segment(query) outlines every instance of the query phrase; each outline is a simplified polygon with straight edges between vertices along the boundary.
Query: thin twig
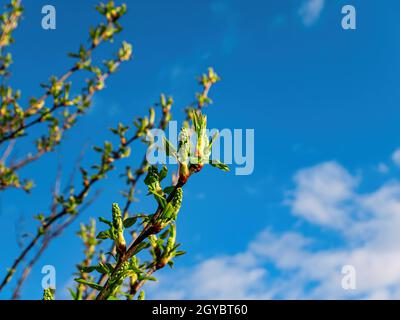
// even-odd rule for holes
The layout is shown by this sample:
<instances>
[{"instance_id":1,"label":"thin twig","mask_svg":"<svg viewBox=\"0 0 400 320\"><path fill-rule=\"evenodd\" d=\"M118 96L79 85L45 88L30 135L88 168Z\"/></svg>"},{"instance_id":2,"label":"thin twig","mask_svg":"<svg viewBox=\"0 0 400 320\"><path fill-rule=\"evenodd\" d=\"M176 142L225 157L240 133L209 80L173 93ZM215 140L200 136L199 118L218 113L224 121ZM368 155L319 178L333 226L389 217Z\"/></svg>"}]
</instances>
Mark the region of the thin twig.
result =
<instances>
[{"instance_id":1,"label":"thin twig","mask_svg":"<svg viewBox=\"0 0 400 320\"><path fill-rule=\"evenodd\" d=\"M139 245L153 233L153 229L154 225L162 213L164 209L159 205L156 211L153 215L150 221L147 223L138 236L133 242L124 254L119 257L118 261L113 270L107 281L97 296L95 300L103 300L107 299L110 292L111 286L110 279L120 270L121 266L133 256L137 249ZM176 193L177 189L183 187L184 183L182 181L178 181L177 185L175 186L173 190L169 195L166 200L167 204L171 202ZM190 174L194 173L192 170Z\"/></svg>"},{"instance_id":2,"label":"thin twig","mask_svg":"<svg viewBox=\"0 0 400 320\"><path fill-rule=\"evenodd\" d=\"M11 279L16 270L16 269L30 251L36 245L38 241L48 230L53 224L65 216L69 214L68 210L64 207L62 210L55 215L50 216L48 220L42 225L35 236L27 246L20 254L16 259L2 281L0 285L0 292L5 286ZM91 188L99 179L97 178L91 178L88 182L82 189L75 197L77 203L81 203ZM130 142L132 142L137 139L135 139Z\"/></svg>"},{"instance_id":3,"label":"thin twig","mask_svg":"<svg viewBox=\"0 0 400 320\"><path fill-rule=\"evenodd\" d=\"M47 248L52 240L61 235L63 231L77 219L78 214L71 216L62 224L57 227L55 231L45 236L40 247L38 251L35 255L30 261L25 268L21 276L18 280L11 299L18 299L20 295L20 292L24 283L29 275L33 267ZM95 200L99 194L98 192L92 199L87 202L85 206L84 205L80 211L81 215Z\"/></svg>"},{"instance_id":4,"label":"thin twig","mask_svg":"<svg viewBox=\"0 0 400 320\"><path fill-rule=\"evenodd\" d=\"M130 290L129 292L132 298L133 297L136 295L136 294L142 287L146 282L147 281L146 279L150 277L152 274L158 270L160 269L154 264L153 263L145 275L144 279L140 280L138 280L130 286Z\"/></svg>"},{"instance_id":5,"label":"thin twig","mask_svg":"<svg viewBox=\"0 0 400 320\"><path fill-rule=\"evenodd\" d=\"M5 164L6 160L7 160L11 153L14 148L16 141L17 140L11 140L3 154L0 160L0 164Z\"/></svg>"},{"instance_id":6,"label":"thin twig","mask_svg":"<svg viewBox=\"0 0 400 320\"><path fill-rule=\"evenodd\" d=\"M37 118L33 120L27 124L22 124L16 129L1 137L0 140L0 144L8 140L15 138L20 132L25 130L41 122L47 116L62 106L58 104L53 104L52 108L47 111L43 113ZM58 82L64 83L67 80L76 72L81 69L76 64L71 68L59 78ZM103 37L100 37L100 40L97 42L92 42L91 46L86 53L88 58L90 58L93 52L103 41ZM46 100L50 95L50 91L46 91L37 101L38 104ZM119 58L119 60L117 60L116 69L121 62ZM89 93L88 98L91 99L94 92L93 93ZM107 74L106 77L99 80L105 80L108 76ZM29 108L24 112L28 114ZM110 21L109 25L113 24Z\"/></svg>"},{"instance_id":7,"label":"thin twig","mask_svg":"<svg viewBox=\"0 0 400 320\"><path fill-rule=\"evenodd\" d=\"M148 162L146 154L143 159L139 168L135 172L134 176L130 182L127 199L122 212L122 216L126 219L129 212L129 209L132 203L136 189L137 184L141 177L146 173L149 162ZM170 111L164 110L161 118L159 123L157 127L158 129L165 130L167 126L169 121L167 120L170 113ZM107 275L108 274L102 273L97 281L97 284L102 285L106 279ZM92 290L90 294L86 297L88 301L96 297L96 291ZM112 244L108 252L112 253L115 252L115 244ZM108 254L106 262L110 262L112 255Z\"/></svg>"}]
</instances>

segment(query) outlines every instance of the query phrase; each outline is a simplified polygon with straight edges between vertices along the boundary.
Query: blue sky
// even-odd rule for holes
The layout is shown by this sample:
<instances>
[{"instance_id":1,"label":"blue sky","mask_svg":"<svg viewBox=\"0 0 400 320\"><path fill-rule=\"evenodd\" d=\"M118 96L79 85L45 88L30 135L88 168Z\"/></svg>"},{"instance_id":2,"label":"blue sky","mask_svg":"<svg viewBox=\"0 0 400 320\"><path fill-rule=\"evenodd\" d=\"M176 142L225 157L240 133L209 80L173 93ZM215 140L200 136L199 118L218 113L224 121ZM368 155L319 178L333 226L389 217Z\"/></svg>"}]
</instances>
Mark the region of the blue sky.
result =
<instances>
[{"instance_id":1,"label":"blue sky","mask_svg":"<svg viewBox=\"0 0 400 320\"><path fill-rule=\"evenodd\" d=\"M399 226L400 204L399 157L393 156L400 145L399 75L400 71L398 38L400 30L396 13L400 7L397 1L269 0L238 1L230 0L198 1L127 1L129 12L122 22L125 29L115 42L130 41L134 49L133 59L108 81L106 90L97 95L93 108L68 134L68 138L55 154L47 155L22 173L34 177L37 185L31 196L12 190L0 194L0 213L2 253L0 269L5 270L19 251L15 240L18 230L35 231L32 215L48 209L50 186L56 175L57 158L61 157L66 176L85 144L100 143L110 136L106 129L120 121L129 123L134 115L143 115L162 91L175 98L174 114L179 121L181 110L191 101L196 90L196 76L212 65L222 78L210 94L215 103L207 110L210 128L255 129L255 170L251 176L237 176L208 168L193 178L185 191L185 200L178 223L178 237L188 254L176 260L176 270L162 270L159 285L149 287L149 298L391 298L400 297L400 244L395 227ZM97 1L36 0L25 3L26 10L24 19L15 35L13 75L12 83L22 89L24 98L41 95L39 84L53 74L60 74L70 65L66 53L76 50L79 43L86 41L88 28L99 20L93 8ZM35 299L41 296L41 265L50 264L56 266L58 295L66 298L65 289L71 280L73 268L81 259L81 243L74 235L80 221L88 221L90 216L108 215L110 204L123 200L119 194L122 183L115 171L107 183L100 186L103 191L100 198L61 238L54 241L33 271L21 297ZM41 7L51 3L57 8L57 30L47 32L41 28ZM342 265L353 264L357 272L357 290L345 291L340 286ZM341 7L350 3L357 9L357 30L341 29ZM135 204L134 210L141 211L149 205L144 201ZM11 284L0 296L7 299L10 294ZM87 151L86 164L94 160L93 153ZM113 53L109 46L98 53L105 55ZM15 149L21 154L28 145L23 143Z\"/></svg>"}]
</instances>

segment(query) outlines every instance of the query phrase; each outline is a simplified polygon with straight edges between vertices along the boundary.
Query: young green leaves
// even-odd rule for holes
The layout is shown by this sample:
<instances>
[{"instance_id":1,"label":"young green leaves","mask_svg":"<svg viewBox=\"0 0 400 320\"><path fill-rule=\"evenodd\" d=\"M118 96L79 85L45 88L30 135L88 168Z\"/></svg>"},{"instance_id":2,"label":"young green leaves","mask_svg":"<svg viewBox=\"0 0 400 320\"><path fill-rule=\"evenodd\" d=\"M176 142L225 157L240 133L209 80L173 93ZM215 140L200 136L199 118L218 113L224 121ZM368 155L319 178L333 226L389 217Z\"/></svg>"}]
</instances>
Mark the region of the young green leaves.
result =
<instances>
[{"instance_id":1,"label":"young green leaves","mask_svg":"<svg viewBox=\"0 0 400 320\"><path fill-rule=\"evenodd\" d=\"M166 166L163 166L160 172L156 166L152 166L148 169L148 173L144 181L148 188L149 194L153 195L158 204L161 208L162 211L152 227L153 233L158 233L168 225L171 221L175 221L181 206L183 196L183 192L182 188L175 188L174 186L170 186L163 189L161 185L161 181L167 176L168 170ZM171 200L172 201L168 201L167 196L170 192L175 192Z\"/></svg>"},{"instance_id":2,"label":"young green leaves","mask_svg":"<svg viewBox=\"0 0 400 320\"><path fill-rule=\"evenodd\" d=\"M88 287L93 288L94 279L89 273L96 269L96 270L100 270L100 266L90 267L90 265L95 256L96 252L96 247L102 242L96 238L96 224L95 219L92 218L89 225L81 224L80 229L77 235L81 238L84 245L84 254L85 258L81 263L77 265L78 272L77 275L81 278L76 279L77 283L76 290L69 289L71 295L74 300L82 300L86 298L88 293Z\"/></svg>"},{"instance_id":3,"label":"young green leaves","mask_svg":"<svg viewBox=\"0 0 400 320\"><path fill-rule=\"evenodd\" d=\"M6 165L5 161L1 163L0 174L0 191L12 187L29 191L33 184L28 181L19 178L17 171L26 165L38 159L47 152L53 151L63 140L65 131L69 130L91 105L94 94L103 89L107 78L124 62L130 59L132 54L132 46L124 41L114 57L105 61L104 66L93 63L92 58L93 51L103 42L112 42L115 35L123 29L118 22L126 12L126 5L116 6L113 0L97 6L97 11L104 16L106 21L90 29L90 38L91 42L88 46L80 45L78 52L69 54L70 57L77 59L73 66L60 77L52 76L48 83L42 85L45 91L40 98L31 98L25 107L19 104L21 93L4 83L0 84L0 144L27 135L28 128L42 124L47 124L46 128L39 138L35 140L36 150L34 154L29 154L15 165ZM0 15L1 30L0 49L0 76L9 76L8 68L12 62L12 55L5 49L13 43L12 33L17 27L23 11L20 0L11 0L5 12ZM86 80L87 85L83 86L78 94L73 95L72 84L66 81L79 70L86 70L91 74Z\"/></svg>"},{"instance_id":4,"label":"young green leaves","mask_svg":"<svg viewBox=\"0 0 400 320\"><path fill-rule=\"evenodd\" d=\"M202 113L200 109L190 111L190 118L192 122L192 127L183 127L179 135L179 139L178 148L176 149L168 139L164 138L164 148L167 156L171 156L175 158L179 165L179 184L184 185L191 174L198 172L203 168L204 164L210 164L213 166L225 171L229 171L229 167L218 160L211 159L211 155L212 145L217 136L215 135L210 139L207 133L207 116Z\"/></svg>"},{"instance_id":5,"label":"young green leaves","mask_svg":"<svg viewBox=\"0 0 400 320\"><path fill-rule=\"evenodd\" d=\"M126 242L124 236L124 229L121 211L121 210L116 202L112 206L112 235L116 245L117 254L122 255L125 253L126 249Z\"/></svg>"},{"instance_id":6,"label":"young green leaves","mask_svg":"<svg viewBox=\"0 0 400 320\"><path fill-rule=\"evenodd\" d=\"M54 290L50 288L46 288L48 289L44 289L43 295L43 299L41 300L55 300L54 297Z\"/></svg>"},{"instance_id":7,"label":"young green leaves","mask_svg":"<svg viewBox=\"0 0 400 320\"><path fill-rule=\"evenodd\" d=\"M98 291L97 300L125 298L132 299L139 293L138 299L144 299L144 292L139 290L147 280L154 280L153 273L167 265L173 266L174 258L185 253L179 250L180 245L176 241L176 221L183 201L183 187L192 174L200 171L204 165L209 163L218 168L228 171L228 166L218 161L211 161L211 148L216 136L209 137L207 127L207 116L202 113L202 107L211 102L207 95L211 85L220 79L211 68L207 75L203 75L200 81L203 86L203 93L199 95L199 102L197 108L193 108L188 119L192 121L192 125L184 125L179 135L179 141L176 148L165 138L164 143L166 153L177 160L179 168L178 178L173 178L171 185L163 186L163 182L169 173L166 166L150 166L146 161L136 172L128 166L124 175L128 184L135 186L141 174L147 173L144 182L148 190L148 194L155 200L157 207L153 214L137 214L129 217L129 206L124 206L124 214L115 202L112 206L112 217L111 221L104 218L99 219L109 227L97 235L97 239L112 239L117 254L113 255L114 249L110 250L110 259L104 259L94 265L81 265L82 274L87 274L95 271L101 275L97 282L93 281L93 277L85 276L75 280L80 284L94 289L88 296L93 296L93 292ZM106 143L103 148L96 148L102 155L102 164L111 165L117 154L123 154L122 150L135 138L144 138L149 134L148 130L154 127L155 116L153 107L147 117L139 118L133 123L137 130L134 138L128 139L124 136L129 128L120 124L112 132L119 137L120 146L115 150L110 143ZM162 95L160 99L164 120L158 127L164 130L170 118L170 109L173 101ZM127 247L124 229L133 227L131 244ZM82 171L83 180L90 182L93 178L87 172ZM108 170L102 170L100 165L98 175L103 176ZM133 200L133 194L125 194L129 202ZM139 264L139 257L144 258ZM146 249L150 252L150 259L148 253Z\"/></svg>"},{"instance_id":8,"label":"young green leaves","mask_svg":"<svg viewBox=\"0 0 400 320\"><path fill-rule=\"evenodd\" d=\"M124 236L124 228L122 216L121 211L117 203L113 203L112 208L112 220L111 222L103 218L98 219L109 226L109 229L105 231L101 231L97 236L98 239L106 239L108 238L114 240L116 247L117 253L122 256L126 250L126 242Z\"/></svg>"},{"instance_id":9,"label":"young green leaves","mask_svg":"<svg viewBox=\"0 0 400 320\"><path fill-rule=\"evenodd\" d=\"M124 283L125 279L129 278L131 283L138 281L154 280L155 279L146 274L146 269L147 264L139 264L139 260L136 256L138 253L150 246L149 242L144 241L138 244L130 255L127 255L126 248L126 243L124 235L124 229L135 224L139 216L127 218L123 221L122 213L118 205L115 202L112 206L112 220L110 221L104 218L99 218L100 221L106 224L109 228L105 231L101 231L97 236L98 239L110 239L114 241L117 254L114 258L117 263L113 264L108 262L100 262L96 265L90 266L81 266L81 273L90 273L95 271L108 277L107 286L106 288L99 283L93 282L90 277L74 279L81 285L87 286L95 290L102 292L107 299L116 299L121 295L127 295L121 289Z\"/></svg>"},{"instance_id":10,"label":"young green leaves","mask_svg":"<svg viewBox=\"0 0 400 320\"><path fill-rule=\"evenodd\" d=\"M8 69L12 62L12 57L10 53L6 52L5 48L11 45L14 41L12 34L13 32L18 26L19 21L21 18L23 11L20 0L11 0L9 4L6 7L6 11L0 15L1 30L0 45L0 76L8 76L9 74Z\"/></svg>"},{"instance_id":11,"label":"young green leaves","mask_svg":"<svg viewBox=\"0 0 400 320\"><path fill-rule=\"evenodd\" d=\"M166 169L165 165L159 173L157 166L152 166L150 167L149 167L147 175L145 179L144 178L144 183L147 185L149 193L153 195L158 203L162 206L165 206L165 198L163 197L164 193L161 186L161 181L166 177L167 173L167 167Z\"/></svg>"},{"instance_id":12,"label":"young green leaves","mask_svg":"<svg viewBox=\"0 0 400 320\"><path fill-rule=\"evenodd\" d=\"M152 248L151 252L154 258L155 262L155 267L157 270L162 268L168 264L171 268L173 265L173 258L182 255L186 252L177 250L180 244L176 244L176 227L175 223L171 223L169 229L165 232L158 238L154 234L150 241Z\"/></svg>"}]
</instances>

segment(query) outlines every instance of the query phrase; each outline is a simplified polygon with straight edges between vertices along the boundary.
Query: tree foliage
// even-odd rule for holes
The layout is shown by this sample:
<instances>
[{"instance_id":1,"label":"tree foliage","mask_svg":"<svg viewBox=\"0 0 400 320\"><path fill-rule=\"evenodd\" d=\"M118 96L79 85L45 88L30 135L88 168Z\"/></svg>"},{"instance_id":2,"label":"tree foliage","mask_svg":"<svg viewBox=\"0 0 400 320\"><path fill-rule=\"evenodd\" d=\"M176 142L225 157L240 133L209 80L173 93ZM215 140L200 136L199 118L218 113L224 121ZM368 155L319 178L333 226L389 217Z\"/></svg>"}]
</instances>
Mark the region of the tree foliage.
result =
<instances>
[{"instance_id":1,"label":"tree foliage","mask_svg":"<svg viewBox=\"0 0 400 320\"><path fill-rule=\"evenodd\" d=\"M81 165L79 182L73 181L65 191L55 190L52 196L52 206L49 212L36 214L37 226L35 233L16 258L0 283L0 291L18 274L12 298L18 298L22 287L30 272L52 240L57 237L97 198L92 189L101 181L105 180L109 171L122 169L124 203L120 205L116 203L111 205L111 216L98 219L102 226L101 230L96 230L96 221L92 219L88 224L81 224L78 235L82 240L85 256L76 271L76 286L70 289L71 297L76 300L107 299L144 299L143 285L148 281L155 281L154 273L167 265L172 267L175 258L185 253L177 242L176 223L183 199L184 188L192 175L201 171L204 165L208 163L227 172L229 168L221 162L209 160L213 140L206 135L207 117L204 113L204 107L212 103L209 94L211 87L220 80L212 68L198 79L202 90L196 96L195 102L186 107L186 118L179 136L179 143L176 148L168 140L164 139L164 151L177 161L177 174L168 172L166 165L150 166L145 155L138 168L127 167L123 169L119 165L121 159L131 159L131 149L134 142L152 143L146 138L154 127L164 131L172 118L173 99L162 94L159 102L150 108L147 115L134 119L133 125L120 123L110 131L113 138L99 146L94 146L93 151L98 154L98 161L88 168ZM96 93L104 89L107 78L119 70L119 66L132 58L132 46L124 40L113 56L100 64L92 62L92 53L105 42L113 42L116 35L123 30L120 22L127 10L126 5L116 5L113 0L96 8L103 20L89 31L89 44L79 46L78 52L68 54L74 61L62 76L51 76L48 82L41 85L42 91L38 96L27 99L28 103L24 105L21 92L8 84L11 76L12 56L10 49L14 41L13 32L18 26L23 10L20 0L12 0L1 17L0 56L0 77L4 78L0 86L0 146L2 153L0 160L0 191L16 188L28 193L36 184L30 177L20 176L21 169L40 159L44 154L55 151L63 141L67 131L72 129L80 118L86 115ZM132 213L132 204L135 200L137 187L142 178L150 197L154 198L154 213ZM10 159L10 155L16 143L31 136L33 129L41 131L40 137L34 140L35 153L28 152L19 160ZM85 71L89 74L83 87L73 86L72 77ZM44 300L54 300L54 290L47 288L42 296ZM104 245L109 247L105 254ZM193 134L197 139L193 144Z\"/></svg>"}]
</instances>

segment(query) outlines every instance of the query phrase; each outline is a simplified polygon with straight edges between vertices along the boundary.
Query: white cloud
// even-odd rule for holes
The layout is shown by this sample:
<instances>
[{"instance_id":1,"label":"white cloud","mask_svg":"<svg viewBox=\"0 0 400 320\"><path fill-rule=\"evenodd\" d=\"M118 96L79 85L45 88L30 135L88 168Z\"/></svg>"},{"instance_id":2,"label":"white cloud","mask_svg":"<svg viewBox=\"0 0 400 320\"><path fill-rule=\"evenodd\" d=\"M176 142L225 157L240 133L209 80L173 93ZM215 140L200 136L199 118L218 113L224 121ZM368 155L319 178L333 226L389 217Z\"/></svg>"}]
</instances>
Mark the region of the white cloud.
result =
<instances>
[{"instance_id":1,"label":"white cloud","mask_svg":"<svg viewBox=\"0 0 400 320\"><path fill-rule=\"evenodd\" d=\"M290 200L293 214L318 226L328 227L343 239L343 244L334 247L324 246L323 238L310 238L299 232L288 231L278 234L268 229L261 232L248 246L243 252L206 259L191 268L185 268L161 278L159 285L150 289L150 297L164 298L215 299L266 299L270 298L289 299L332 299L337 298L400 299L400 228L400 182L392 180L367 193L356 192L356 188L361 181L336 162L327 162L313 167L301 170L294 176L296 186ZM353 265L356 271L356 290L344 290L341 286L342 277L341 270L344 265Z\"/></svg>"},{"instance_id":2,"label":"white cloud","mask_svg":"<svg viewBox=\"0 0 400 320\"><path fill-rule=\"evenodd\" d=\"M159 277L159 281L158 285L150 287L150 297L161 299L225 299L228 297L231 299L247 299L263 297L267 298L264 294L263 279L266 273L265 269L257 265L254 255L250 252L246 252L230 256L224 256L208 259L191 269L182 269L174 272L172 278L170 271L167 275Z\"/></svg>"},{"instance_id":3,"label":"white cloud","mask_svg":"<svg viewBox=\"0 0 400 320\"><path fill-rule=\"evenodd\" d=\"M302 4L299 10L299 14L301 18L304 25L309 26L313 25L319 18L324 7L325 1L323 0L307 0L302 3Z\"/></svg>"},{"instance_id":4,"label":"white cloud","mask_svg":"<svg viewBox=\"0 0 400 320\"><path fill-rule=\"evenodd\" d=\"M357 179L353 177L343 168L335 162L327 162L314 167L301 170L296 174L294 178L296 185L292 198L288 201L292 208L292 212L296 215L300 216L313 223L333 227L343 227L347 222L349 207L348 202L353 196L353 189L357 184Z\"/></svg>"},{"instance_id":5,"label":"white cloud","mask_svg":"<svg viewBox=\"0 0 400 320\"><path fill-rule=\"evenodd\" d=\"M392 161L398 166L400 166L400 149L396 149L392 155Z\"/></svg>"},{"instance_id":6,"label":"white cloud","mask_svg":"<svg viewBox=\"0 0 400 320\"><path fill-rule=\"evenodd\" d=\"M389 173L390 169L389 169L388 165L384 164L386 163L380 162L382 163L379 163L377 167L377 171L382 174L386 174Z\"/></svg>"}]
</instances>

